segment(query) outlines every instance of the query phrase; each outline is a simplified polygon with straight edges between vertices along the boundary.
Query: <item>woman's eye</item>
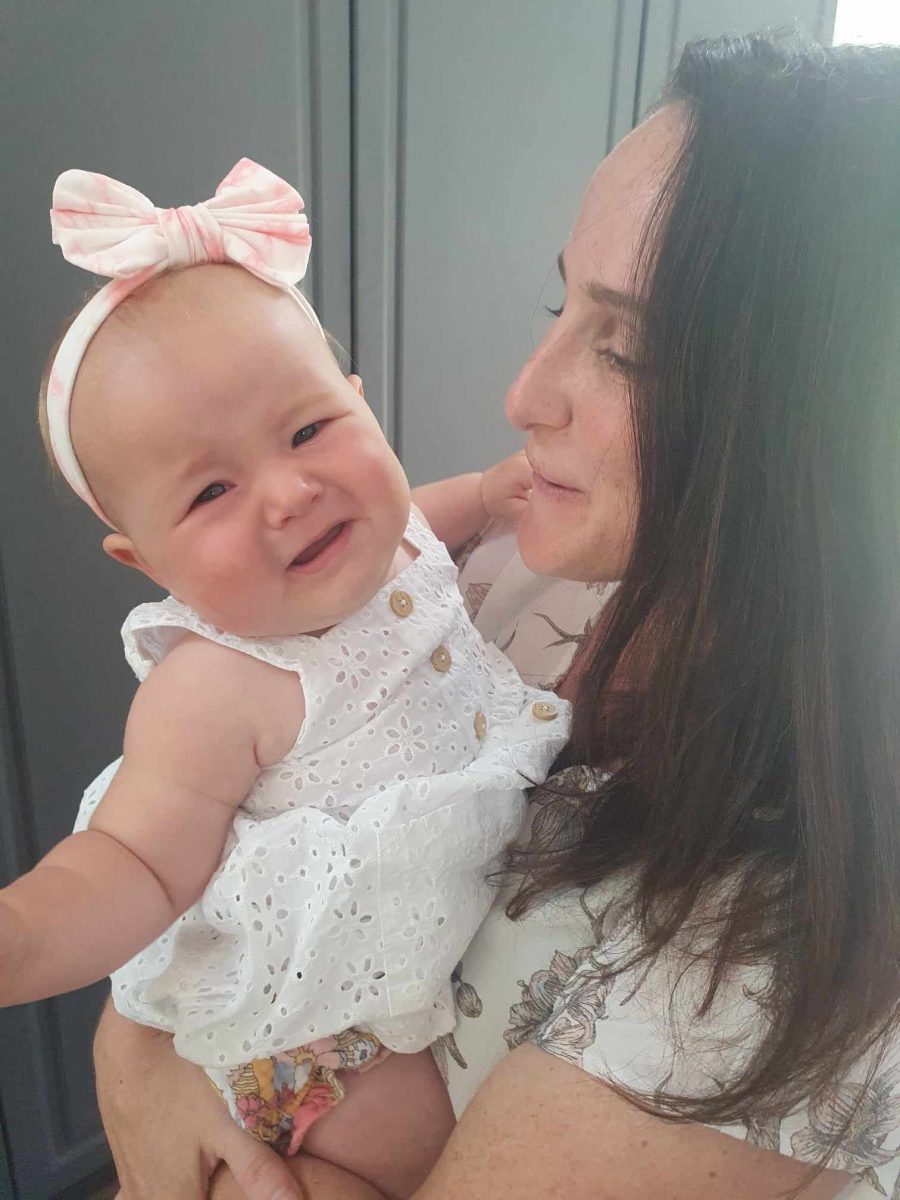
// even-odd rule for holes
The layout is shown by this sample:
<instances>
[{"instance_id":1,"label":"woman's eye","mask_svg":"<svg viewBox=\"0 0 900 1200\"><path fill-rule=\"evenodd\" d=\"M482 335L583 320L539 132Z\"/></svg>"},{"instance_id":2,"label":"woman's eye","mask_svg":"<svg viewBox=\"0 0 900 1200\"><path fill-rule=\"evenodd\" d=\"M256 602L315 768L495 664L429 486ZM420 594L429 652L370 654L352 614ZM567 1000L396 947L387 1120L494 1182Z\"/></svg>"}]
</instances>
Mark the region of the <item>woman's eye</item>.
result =
<instances>
[{"instance_id":1,"label":"woman's eye","mask_svg":"<svg viewBox=\"0 0 900 1200\"><path fill-rule=\"evenodd\" d=\"M193 508L206 504L220 497L227 490L225 485L220 483L210 485L198 494L191 506Z\"/></svg>"},{"instance_id":2,"label":"woman's eye","mask_svg":"<svg viewBox=\"0 0 900 1200\"><path fill-rule=\"evenodd\" d=\"M638 372L638 368L636 363L617 354L613 351L609 349L599 349L594 351L598 357L609 365L616 373L628 378L634 377Z\"/></svg>"},{"instance_id":3,"label":"woman's eye","mask_svg":"<svg viewBox=\"0 0 900 1200\"><path fill-rule=\"evenodd\" d=\"M312 439L319 431L321 422L316 422L302 428L295 433L291 444L295 447Z\"/></svg>"},{"instance_id":4,"label":"woman's eye","mask_svg":"<svg viewBox=\"0 0 900 1200\"><path fill-rule=\"evenodd\" d=\"M551 317L557 318L561 316L563 311L563 307L561 304L559 307L555 308L544 305L545 310Z\"/></svg>"}]
</instances>

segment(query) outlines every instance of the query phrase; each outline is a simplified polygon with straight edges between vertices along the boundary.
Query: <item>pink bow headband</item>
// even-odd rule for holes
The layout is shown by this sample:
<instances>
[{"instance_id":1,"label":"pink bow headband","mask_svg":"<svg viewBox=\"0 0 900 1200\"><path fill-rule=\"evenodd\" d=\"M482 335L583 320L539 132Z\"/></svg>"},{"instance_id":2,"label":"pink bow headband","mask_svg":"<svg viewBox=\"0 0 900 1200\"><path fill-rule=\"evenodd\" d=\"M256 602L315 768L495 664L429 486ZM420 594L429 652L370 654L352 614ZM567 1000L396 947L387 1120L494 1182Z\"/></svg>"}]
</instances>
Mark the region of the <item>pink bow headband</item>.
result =
<instances>
[{"instance_id":1,"label":"pink bow headband","mask_svg":"<svg viewBox=\"0 0 900 1200\"><path fill-rule=\"evenodd\" d=\"M52 364L47 391L47 415L51 446L61 472L78 496L107 524L114 527L90 489L72 445L69 416L74 382L86 349L105 319L126 297L150 279L167 271L196 264L228 262L238 264L264 281L288 291L324 337L316 312L294 285L305 276L312 240L300 195L282 179L245 157L238 162L217 188L215 197L205 203L169 209L156 208L144 194L107 176L79 170L65 171L55 183L51 213L52 238L69 262L112 279L86 303L65 334Z\"/></svg>"}]
</instances>

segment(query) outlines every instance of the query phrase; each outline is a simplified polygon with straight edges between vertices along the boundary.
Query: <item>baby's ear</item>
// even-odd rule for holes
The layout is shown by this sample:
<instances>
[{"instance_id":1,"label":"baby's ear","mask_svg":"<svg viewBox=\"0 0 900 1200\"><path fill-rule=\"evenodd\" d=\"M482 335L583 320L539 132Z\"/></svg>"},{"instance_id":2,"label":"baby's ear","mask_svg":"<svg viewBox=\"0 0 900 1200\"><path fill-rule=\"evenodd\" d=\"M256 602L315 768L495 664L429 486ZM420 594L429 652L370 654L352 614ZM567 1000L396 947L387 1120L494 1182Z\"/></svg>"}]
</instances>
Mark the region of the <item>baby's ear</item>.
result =
<instances>
[{"instance_id":1,"label":"baby's ear","mask_svg":"<svg viewBox=\"0 0 900 1200\"><path fill-rule=\"evenodd\" d=\"M115 532L105 536L102 543L103 551L115 561L139 571L155 583L159 582L152 570L139 553L130 538L123 534Z\"/></svg>"},{"instance_id":2,"label":"baby's ear","mask_svg":"<svg viewBox=\"0 0 900 1200\"><path fill-rule=\"evenodd\" d=\"M346 377L348 381L360 397L364 399L364 393L363 384L360 376L355 374L351 374Z\"/></svg>"}]
</instances>

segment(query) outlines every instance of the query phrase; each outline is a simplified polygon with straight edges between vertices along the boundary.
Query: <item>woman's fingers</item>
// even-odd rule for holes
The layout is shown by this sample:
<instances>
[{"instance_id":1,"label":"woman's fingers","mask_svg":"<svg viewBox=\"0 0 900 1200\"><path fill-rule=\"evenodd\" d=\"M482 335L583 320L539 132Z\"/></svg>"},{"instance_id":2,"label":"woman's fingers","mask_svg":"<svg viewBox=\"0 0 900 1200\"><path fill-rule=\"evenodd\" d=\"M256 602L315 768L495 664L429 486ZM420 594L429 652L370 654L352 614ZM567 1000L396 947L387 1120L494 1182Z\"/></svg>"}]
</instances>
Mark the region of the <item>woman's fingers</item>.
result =
<instances>
[{"instance_id":1,"label":"woman's fingers","mask_svg":"<svg viewBox=\"0 0 900 1200\"><path fill-rule=\"evenodd\" d=\"M216 1150L220 1159L230 1170L236 1190L229 1188L227 1174L219 1172L210 1193L210 1200L230 1200L231 1195L246 1200L307 1200L303 1190L294 1178L287 1164L268 1146L240 1129L229 1117L227 1123L223 1126L221 1136L217 1141Z\"/></svg>"}]
</instances>

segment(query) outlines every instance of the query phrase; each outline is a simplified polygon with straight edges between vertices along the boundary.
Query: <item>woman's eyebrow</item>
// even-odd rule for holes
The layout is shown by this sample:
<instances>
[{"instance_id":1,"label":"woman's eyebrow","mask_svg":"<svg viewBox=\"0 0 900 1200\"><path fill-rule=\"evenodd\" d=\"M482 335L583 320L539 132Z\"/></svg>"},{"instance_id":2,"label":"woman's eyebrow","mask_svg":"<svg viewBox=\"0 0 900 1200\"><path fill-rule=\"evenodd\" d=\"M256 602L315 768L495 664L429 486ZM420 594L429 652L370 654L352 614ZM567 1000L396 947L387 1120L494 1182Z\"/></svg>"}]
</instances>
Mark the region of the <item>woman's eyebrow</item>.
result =
<instances>
[{"instance_id":1,"label":"woman's eyebrow","mask_svg":"<svg viewBox=\"0 0 900 1200\"><path fill-rule=\"evenodd\" d=\"M634 295L607 286L596 280L591 280L582 285L583 292L595 303L611 306L617 308L624 314L630 316L636 316L640 311L640 303ZM563 253L558 254L557 262L560 275L565 284L566 278Z\"/></svg>"}]
</instances>

